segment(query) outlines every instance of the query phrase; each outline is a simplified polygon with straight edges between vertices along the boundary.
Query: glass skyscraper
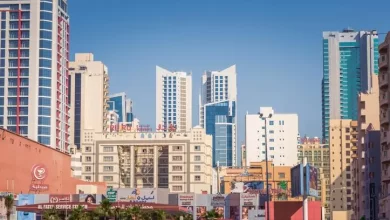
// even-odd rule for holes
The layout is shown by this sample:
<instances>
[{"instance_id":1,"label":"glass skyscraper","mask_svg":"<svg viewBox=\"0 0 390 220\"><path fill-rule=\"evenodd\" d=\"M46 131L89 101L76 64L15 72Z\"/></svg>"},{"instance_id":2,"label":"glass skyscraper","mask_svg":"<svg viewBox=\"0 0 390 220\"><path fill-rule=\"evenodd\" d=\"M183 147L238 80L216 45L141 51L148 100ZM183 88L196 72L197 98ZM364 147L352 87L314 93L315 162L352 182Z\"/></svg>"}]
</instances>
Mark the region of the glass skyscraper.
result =
<instances>
[{"instance_id":1,"label":"glass skyscraper","mask_svg":"<svg viewBox=\"0 0 390 220\"><path fill-rule=\"evenodd\" d=\"M378 37L376 31L361 31L357 32L350 29L346 29L340 32L323 32L323 68L322 91L322 134L325 141L329 142L329 123L330 119L348 119L357 120L358 98L358 93L369 91L372 87L372 82L371 78L372 74L378 74L378 60L379 56L378 51Z\"/></svg>"},{"instance_id":2,"label":"glass skyscraper","mask_svg":"<svg viewBox=\"0 0 390 220\"><path fill-rule=\"evenodd\" d=\"M222 71L206 71L202 77L202 86L201 95L199 100L200 104L200 112L199 117L200 126L205 127L206 134L213 135L213 167L217 167L218 162L220 166L235 166L240 163L237 160L237 124L236 112L237 108L236 104L237 96L236 73L236 66L234 65Z\"/></svg>"},{"instance_id":3,"label":"glass skyscraper","mask_svg":"<svg viewBox=\"0 0 390 220\"><path fill-rule=\"evenodd\" d=\"M109 102L108 100L109 107L108 111L113 111L118 114L118 122L127 122L129 123L133 121L132 101L131 100L126 98L126 94L124 93L118 93L109 96Z\"/></svg>"}]
</instances>

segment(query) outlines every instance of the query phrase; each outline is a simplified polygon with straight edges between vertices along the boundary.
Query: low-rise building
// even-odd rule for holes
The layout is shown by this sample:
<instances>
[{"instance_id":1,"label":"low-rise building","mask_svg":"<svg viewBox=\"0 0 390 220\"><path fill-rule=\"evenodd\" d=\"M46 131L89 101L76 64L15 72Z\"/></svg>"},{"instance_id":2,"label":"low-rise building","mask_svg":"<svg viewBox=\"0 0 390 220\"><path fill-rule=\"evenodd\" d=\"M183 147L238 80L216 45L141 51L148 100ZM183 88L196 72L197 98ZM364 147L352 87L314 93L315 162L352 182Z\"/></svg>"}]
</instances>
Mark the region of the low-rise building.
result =
<instances>
[{"instance_id":1,"label":"low-rise building","mask_svg":"<svg viewBox=\"0 0 390 220\"><path fill-rule=\"evenodd\" d=\"M132 127L121 128L120 131L96 133L84 137L82 151L82 156L83 170L82 175L84 180L95 181L99 180L107 183L107 185L116 188L169 188L172 193L183 193L190 192L201 193L205 191L211 193L212 177L212 136L206 135L204 129L197 127L193 128L188 132L176 132L173 130L167 131L151 132L150 126L139 125L136 128Z\"/></svg>"}]
</instances>

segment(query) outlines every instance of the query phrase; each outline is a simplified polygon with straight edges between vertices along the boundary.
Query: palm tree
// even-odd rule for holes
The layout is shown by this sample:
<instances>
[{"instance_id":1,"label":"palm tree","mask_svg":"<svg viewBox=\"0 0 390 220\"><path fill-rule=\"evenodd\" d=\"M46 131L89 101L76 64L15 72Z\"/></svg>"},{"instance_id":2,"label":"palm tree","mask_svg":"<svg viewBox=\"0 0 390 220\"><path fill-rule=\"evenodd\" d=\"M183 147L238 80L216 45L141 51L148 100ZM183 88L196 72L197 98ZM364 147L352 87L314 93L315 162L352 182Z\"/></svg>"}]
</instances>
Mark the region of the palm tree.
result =
<instances>
[{"instance_id":1,"label":"palm tree","mask_svg":"<svg viewBox=\"0 0 390 220\"><path fill-rule=\"evenodd\" d=\"M46 210L43 214L43 220L60 220L59 214L58 214L57 210L53 208L54 209Z\"/></svg>"},{"instance_id":2,"label":"palm tree","mask_svg":"<svg viewBox=\"0 0 390 220\"><path fill-rule=\"evenodd\" d=\"M166 215L165 211L161 210L157 210L153 212L152 216L155 217L152 219L161 220L165 220L167 219L167 215Z\"/></svg>"},{"instance_id":3,"label":"palm tree","mask_svg":"<svg viewBox=\"0 0 390 220\"><path fill-rule=\"evenodd\" d=\"M79 220L84 219L81 217L84 217L85 220L85 216L84 213L85 211L83 207L82 206L78 206L78 207L72 210L70 216L69 215L69 220Z\"/></svg>"},{"instance_id":4,"label":"palm tree","mask_svg":"<svg viewBox=\"0 0 390 220\"><path fill-rule=\"evenodd\" d=\"M142 218L141 214L141 210L140 207L136 206L135 205L132 209L131 207L131 211L133 218L134 216L134 220L141 220Z\"/></svg>"},{"instance_id":5,"label":"palm tree","mask_svg":"<svg viewBox=\"0 0 390 220\"><path fill-rule=\"evenodd\" d=\"M210 220L213 219L217 219L221 217L220 214L213 209L209 211L208 210L204 217L209 220L210 218Z\"/></svg>"},{"instance_id":6,"label":"palm tree","mask_svg":"<svg viewBox=\"0 0 390 220\"><path fill-rule=\"evenodd\" d=\"M13 208L14 204L14 200L13 195L9 195L5 197L5 201L4 204L5 202L6 212L7 220L10 220L10 218Z\"/></svg>"},{"instance_id":7,"label":"palm tree","mask_svg":"<svg viewBox=\"0 0 390 220\"><path fill-rule=\"evenodd\" d=\"M112 216L113 212L112 210L111 203L108 199L105 199L101 201L98 209L98 212L101 217L104 217L105 220L108 218Z\"/></svg>"},{"instance_id":8,"label":"palm tree","mask_svg":"<svg viewBox=\"0 0 390 220\"><path fill-rule=\"evenodd\" d=\"M134 213L133 215L133 210L132 208L128 208L124 210L120 213L120 219L123 220L133 220Z\"/></svg>"}]
</instances>

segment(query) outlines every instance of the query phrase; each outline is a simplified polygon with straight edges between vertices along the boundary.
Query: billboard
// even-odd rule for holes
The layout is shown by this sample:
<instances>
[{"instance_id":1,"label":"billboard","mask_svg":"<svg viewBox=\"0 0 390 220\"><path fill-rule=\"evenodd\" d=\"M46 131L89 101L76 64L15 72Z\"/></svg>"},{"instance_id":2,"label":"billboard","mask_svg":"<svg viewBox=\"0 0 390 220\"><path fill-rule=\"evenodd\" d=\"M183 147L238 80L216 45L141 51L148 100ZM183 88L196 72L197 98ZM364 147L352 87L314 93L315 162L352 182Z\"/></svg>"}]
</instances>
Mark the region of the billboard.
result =
<instances>
[{"instance_id":1,"label":"billboard","mask_svg":"<svg viewBox=\"0 0 390 220\"><path fill-rule=\"evenodd\" d=\"M263 189L264 189L264 182L262 181L252 181L250 182L232 182L231 185L231 193L246 193L258 191L258 192Z\"/></svg>"},{"instance_id":2,"label":"billboard","mask_svg":"<svg viewBox=\"0 0 390 220\"><path fill-rule=\"evenodd\" d=\"M291 169L291 196L294 197L302 196L304 192L303 181L303 166L304 165L300 164L292 168Z\"/></svg>"},{"instance_id":3,"label":"billboard","mask_svg":"<svg viewBox=\"0 0 390 220\"><path fill-rule=\"evenodd\" d=\"M178 202L179 206L185 206L183 207L192 206L194 205L195 195L193 194L179 194L178 198Z\"/></svg>"},{"instance_id":4,"label":"billboard","mask_svg":"<svg viewBox=\"0 0 390 220\"><path fill-rule=\"evenodd\" d=\"M34 204L35 197L34 194L19 194L18 196L18 200L17 204L18 206L29 205ZM35 220L35 213L25 212L18 211L17 214L17 219L20 220Z\"/></svg>"},{"instance_id":5,"label":"billboard","mask_svg":"<svg viewBox=\"0 0 390 220\"><path fill-rule=\"evenodd\" d=\"M307 164L306 167L306 195L316 197L318 197L318 183L319 169L309 164Z\"/></svg>"},{"instance_id":6,"label":"billboard","mask_svg":"<svg viewBox=\"0 0 390 220\"><path fill-rule=\"evenodd\" d=\"M224 207L225 205L225 195L211 195L211 206L216 207Z\"/></svg>"},{"instance_id":7,"label":"billboard","mask_svg":"<svg viewBox=\"0 0 390 220\"><path fill-rule=\"evenodd\" d=\"M152 203L156 203L157 201L157 194L156 189L152 188L131 188L125 191L118 191L118 200L120 201L135 202Z\"/></svg>"}]
</instances>

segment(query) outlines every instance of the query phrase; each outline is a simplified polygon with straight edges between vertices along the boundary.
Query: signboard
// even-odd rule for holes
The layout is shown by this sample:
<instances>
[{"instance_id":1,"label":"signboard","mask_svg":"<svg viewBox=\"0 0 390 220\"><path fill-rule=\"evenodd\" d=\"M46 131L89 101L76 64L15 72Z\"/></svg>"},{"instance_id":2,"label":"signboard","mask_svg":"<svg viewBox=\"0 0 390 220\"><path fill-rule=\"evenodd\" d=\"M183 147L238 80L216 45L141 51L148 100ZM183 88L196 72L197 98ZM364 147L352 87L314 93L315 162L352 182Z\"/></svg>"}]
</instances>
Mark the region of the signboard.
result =
<instances>
[{"instance_id":1,"label":"signboard","mask_svg":"<svg viewBox=\"0 0 390 220\"><path fill-rule=\"evenodd\" d=\"M225 205L225 196L223 195L212 195L211 198L211 206L216 207L224 207Z\"/></svg>"},{"instance_id":2,"label":"signboard","mask_svg":"<svg viewBox=\"0 0 390 220\"><path fill-rule=\"evenodd\" d=\"M195 195L193 194L179 194L178 197L178 205L181 206L193 206L194 201L195 197Z\"/></svg>"},{"instance_id":3,"label":"signboard","mask_svg":"<svg viewBox=\"0 0 390 220\"><path fill-rule=\"evenodd\" d=\"M33 191L46 191L49 189L49 185L48 184L44 184L44 182L48 175L48 171L45 165L41 164L37 164L33 166L31 170L32 179L32 183L30 185L30 190Z\"/></svg>"},{"instance_id":4,"label":"signboard","mask_svg":"<svg viewBox=\"0 0 390 220\"><path fill-rule=\"evenodd\" d=\"M122 201L134 202L151 203L156 203L157 201L157 197L155 189L151 188L143 188L139 189L137 188L132 188L134 189L130 189L130 194L128 191L124 193L119 193L119 200Z\"/></svg>"},{"instance_id":5,"label":"signboard","mask_svg":"<svg viewBox=\"0 0 390 220\"><path fill-rule=\"evenodd\" d=\"M126 124L123 123L119 124L114 124L110 125L110 132L153 132L153 130L151 126L149 125L139 125L133 126L130 124ZM176 132L176 130L177 126L172 124L171 124L166 127L163 125L159 124L156 129L157 132Z\"/></svg>"},{"instance_id":6,"label":"signboard","mask_svg":"<svg viewBox=\"0 0 390 220\"><path fill-rule=\"evenodd\" d=\"M71 195L51 195L53 194L49 195L49 202L52 203L70 202L71 202Z\"/></svg>"},{"instance_id":7,"label":"signboard","mask_svg":"<svg viewBox=\"0 0 390 220\"><path fill-rule=\"evenodd\" d=\"M108 189L106 195L107 193L107 199L111 202L116 202L117 198L117 191L111 188Z\"/></svg>"},{"instance_id":8,"label":"signboard","mask_svg":"<svg viewBox=\"0 0 390 220\"><path fill-rule=\"evenodd\" d=\"M306 191L307 189L306 195L316 197L318 197L318 183L319 169L309 164L307 164L306 167Z\"/></svg>"},{"instance_id":9,"label":"signboard","mask_svg":"<svg viewBox=\"0 0 390 220\"><path fill-rule=\"evenodd\" d=\"M304 192L303 187L303 168L302 164L300 164L292 168L291 169L291 196L294 197L302 196Z\"/></svg>"},{"instance_id":10,"label":"signboard","mask_svg":"<svg viewBox=\"0 0 390 220\"><path fill-rule=\"evenodd\" d=\"M240 196L240 202L241 206L256 206L256 202L258 204L256 200L257 200L258 196L256 194L242 193Z\"/></svg>"}]
</instances>

